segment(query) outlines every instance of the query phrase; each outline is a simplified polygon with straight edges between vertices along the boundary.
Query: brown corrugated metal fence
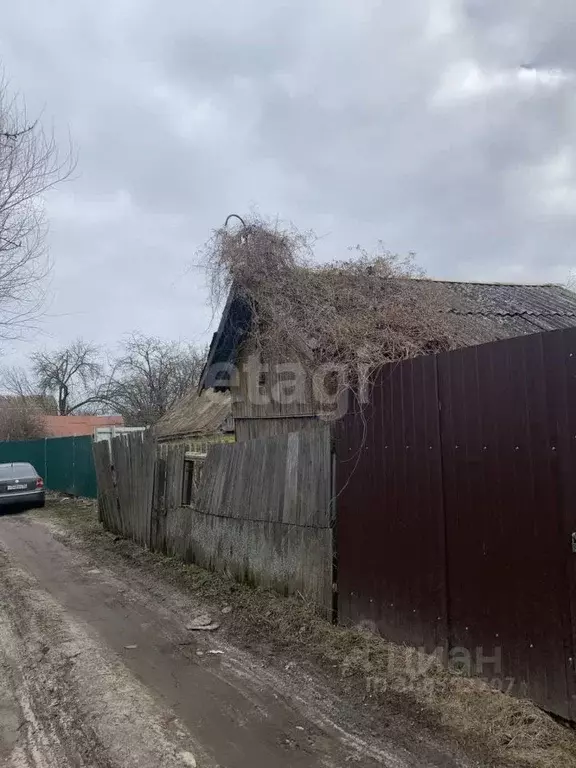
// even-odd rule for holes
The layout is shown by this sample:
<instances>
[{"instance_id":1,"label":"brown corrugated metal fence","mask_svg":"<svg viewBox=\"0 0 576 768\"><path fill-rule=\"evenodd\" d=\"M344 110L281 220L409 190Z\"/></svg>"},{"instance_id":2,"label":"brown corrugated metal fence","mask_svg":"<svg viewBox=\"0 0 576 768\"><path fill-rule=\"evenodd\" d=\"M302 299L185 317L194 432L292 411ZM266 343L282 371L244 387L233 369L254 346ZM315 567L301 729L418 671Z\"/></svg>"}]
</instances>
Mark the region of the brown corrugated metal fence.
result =
<instances>
[{"instance_id":1,"label":"brown corrugated metal fence","mask_svg":"<svg viewBox=\"0 0 576 768\"><path fill-rule=\"evenodd\" d=\"M571 535L576 528L576 329L522 337L389 365L379 373L369 405L351 410L336 429L338 512L338 573L340 622L368 623L390 639L470 658L471 669L563 716L576 718L574 679L574 640L576 597L576 554L572 554Z\"/></svg>"}]
</instances>

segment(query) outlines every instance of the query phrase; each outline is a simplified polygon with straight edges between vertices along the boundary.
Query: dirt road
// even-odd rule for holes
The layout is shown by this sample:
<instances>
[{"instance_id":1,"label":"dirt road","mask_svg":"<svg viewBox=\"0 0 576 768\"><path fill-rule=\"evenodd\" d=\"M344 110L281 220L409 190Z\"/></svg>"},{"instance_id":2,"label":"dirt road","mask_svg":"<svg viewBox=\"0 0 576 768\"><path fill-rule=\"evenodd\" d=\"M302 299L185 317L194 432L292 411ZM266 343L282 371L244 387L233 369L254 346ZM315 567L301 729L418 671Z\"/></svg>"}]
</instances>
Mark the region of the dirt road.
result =
<instances>
[{"instance_id":1,"label":"dirt road","mask_svg":"<svg viewBox=\"0 0 576 768\"><path fill-rule=\"evenodd\" d=\"M65 768L75 766L106 768L167 768L196 765L202 768L325 768L355 765L361 768L455 765L452 760L428 759L375 738L361 737L348 731L346 712L315 680L279 674L255 657L227 643L218 632L191 632L185 628L200 610L193 597L174 590L148 589L128 566L121 574L93 556L57 539L51 526L26 515L0 516L0 765L14 768Z\"/></svg>"}]
</instances>

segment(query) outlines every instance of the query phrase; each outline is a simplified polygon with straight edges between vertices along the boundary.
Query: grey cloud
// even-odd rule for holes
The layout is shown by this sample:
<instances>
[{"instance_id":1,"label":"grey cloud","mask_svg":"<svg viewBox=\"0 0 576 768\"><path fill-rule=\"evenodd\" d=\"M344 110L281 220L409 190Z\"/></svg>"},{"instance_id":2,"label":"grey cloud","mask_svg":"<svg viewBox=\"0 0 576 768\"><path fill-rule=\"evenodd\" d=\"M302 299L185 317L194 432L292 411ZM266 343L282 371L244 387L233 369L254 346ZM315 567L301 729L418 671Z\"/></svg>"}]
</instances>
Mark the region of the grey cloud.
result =
<instances>
[{"instance_id":1,"label":"grey cloud","mask_svg":"<svg viewBox=\"0 0 576 768\"><path fill-rule=\"evenodd\" d=\"M4 9L0 45L5 67L30 104L65 133L69 125L81 157L78 178L51 200L55 298L45 327L53 340L84 333L107 344L132 327L164 335L206 338L208 319L202 274L184 269L213 226L219 226L226 214L256 205L262 211L319 231L318 258L344 255L346 246L359 242L369 246L381 237L392 250L416 250L432 275L486 279L563 279L574 260L576 167L571 167L575 131L574 80L540 83L517 77L520 65L576 72L576 56L572 44L576 10L565 0L528 4L445 0L410 0L402 4L340 0L212 2L104 0L99 6L34 0Z\"/></svg>"},{"instance_id":2,"label":"grey cloud","mask_svg":"<svg viewBox=\"0 0 576 768\"><path fill-rule=\"evenodd\" d=\"M576 69L576 53L573 42L576 31L576 8L570 0L556 0L552 2L541 0L528 4L522 0L509 0L505 2L478 0L468 0L465 4L466 14L473 30L477 30L475 36L477 47L493 57L497 57L511 66L526 65L545 68L563 67L572 70Z\"/></svg>"}]
</instances>

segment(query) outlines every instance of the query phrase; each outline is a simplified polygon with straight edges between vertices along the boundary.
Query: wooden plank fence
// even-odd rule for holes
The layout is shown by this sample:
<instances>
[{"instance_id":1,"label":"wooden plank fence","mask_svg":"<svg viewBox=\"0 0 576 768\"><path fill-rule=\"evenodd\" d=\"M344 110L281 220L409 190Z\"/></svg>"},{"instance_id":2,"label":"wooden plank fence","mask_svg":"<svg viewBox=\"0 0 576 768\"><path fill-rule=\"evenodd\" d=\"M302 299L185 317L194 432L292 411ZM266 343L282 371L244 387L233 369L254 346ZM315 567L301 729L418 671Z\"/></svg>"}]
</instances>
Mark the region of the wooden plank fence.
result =
<instances>
[{"instance_id":1,"label":"wooden plank fence","mask_svg":"<svg viewBox=\"0 0 576 768\"><path fill-rule=\"evenodd\" d=\"M97 444L94 449L99 485L100 514L105 527L159 551L251 583L273 588L287 594L299 593L314 602L325 615L332 615L333 591L333 572L332 457L330 428L325 427L246 442L212 445L206 458L190 451L191 445L166 443L155 446L150 437L130 436L112 440L112 456L107 454L107 443Z\"/></svg>"},{"instance_id":2,"label":"wooden plank fence","mask_svg":"<svg viewBox=\"0 0 576 768\"><path fill-rule=\"evenodd\" d=\"M329 428L293 433L231 445L216 445L209 452L203 471L203 478L193 513L195 530L202 533L193 537L196 547L189 555L202 566L223 571L240 580L255 583L289 593L300 592L316 603L321 610L330 613L332 607L331 441ZM176 538L181 530L176 528Z\"/></svg>"}]
</instances>

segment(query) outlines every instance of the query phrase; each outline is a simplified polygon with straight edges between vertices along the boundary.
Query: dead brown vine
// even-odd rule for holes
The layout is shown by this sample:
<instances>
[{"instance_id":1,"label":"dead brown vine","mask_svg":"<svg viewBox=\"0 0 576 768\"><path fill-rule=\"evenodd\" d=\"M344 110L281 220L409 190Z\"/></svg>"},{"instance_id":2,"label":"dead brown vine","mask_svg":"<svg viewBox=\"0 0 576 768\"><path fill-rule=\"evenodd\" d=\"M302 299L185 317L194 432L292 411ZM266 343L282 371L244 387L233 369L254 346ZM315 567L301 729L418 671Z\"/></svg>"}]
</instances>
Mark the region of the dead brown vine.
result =
<instances>
[{"instance_id":1,"label":"dead brown vine","mask_svg":"<svg viewBox=\"0 0 576 768\"><path fill-rule=\"evenodd\" d=\"M425 274L416 263L413 254L401 257L386 250L380 245L372 255L358 246L354 250L355 258L319 265L314 259L314 234L253 217L238 229L221 228L214 232L204 251L203 260L209 276L211 298L214 305L221 305L231 288L250 305L252 318L251 339L264 359L272 361L303 360L309 368L328 363L345 368L357 384L358 371L371 371L388 362L450 348L450 340L433 283L418 280Z\"/></svg>"}]
</instances>

